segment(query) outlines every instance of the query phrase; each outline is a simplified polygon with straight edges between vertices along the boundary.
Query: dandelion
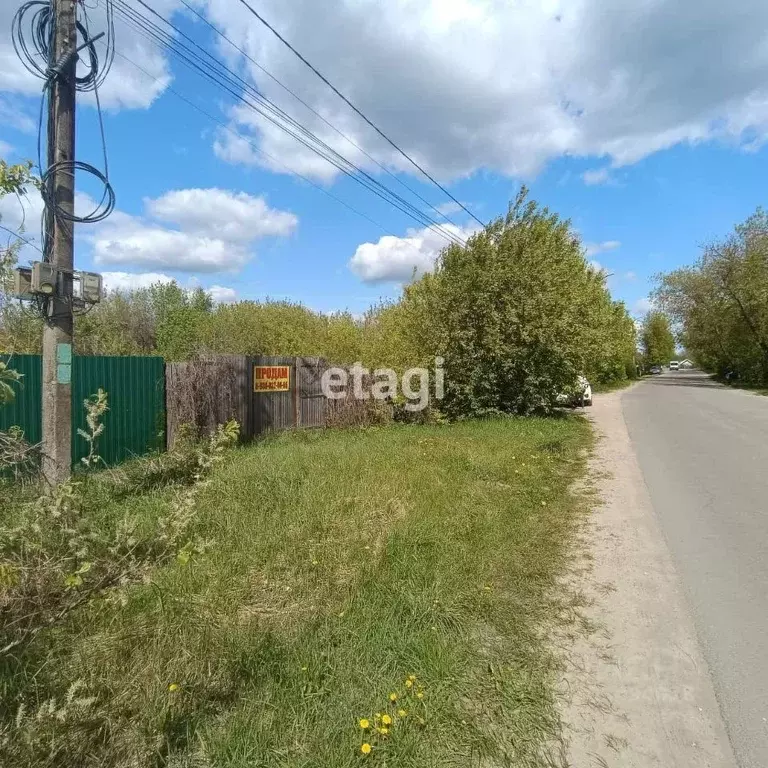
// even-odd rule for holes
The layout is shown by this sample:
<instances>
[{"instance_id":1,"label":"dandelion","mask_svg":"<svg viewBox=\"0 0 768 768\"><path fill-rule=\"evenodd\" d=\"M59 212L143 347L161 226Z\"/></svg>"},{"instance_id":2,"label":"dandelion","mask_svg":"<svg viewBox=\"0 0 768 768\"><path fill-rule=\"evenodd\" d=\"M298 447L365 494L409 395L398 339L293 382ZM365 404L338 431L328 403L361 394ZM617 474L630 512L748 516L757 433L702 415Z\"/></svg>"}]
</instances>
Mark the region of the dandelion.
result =
<instances>
[{"instance_id":1,"label":"dandelion","mask_svg":"<svg viewBox=\"0 0 768 768\"><path fill-rule=\"evenodd\" d=\"M382 726L377 729L380 735L385 736L389 735L389 728L387 727Z\"/></svg>"},{"instance_id":2,"label":"dandelion","mask_svg":"<svg viewBox=\"0 0 768 768\"><path fill-rule=\"evenodd\" d=\"M424 694L423 691L418 691L416 695L417 698L421 700L422 699L424 698Z\"/></svg>"},{"instance_id":3,"label":"dandelion","mask_svg":"<svg viewBox=\"0 0 768 768\"><path fill-rule=\"evenodd\" d=\"M401 718L406 718L408 713L407 712L405 709L399 709L398 712L398 716Z\"/></svg>"},{"instance_id":4,"label":"dandelion","mask_svg":"<svg viewBox=\"0 0 768 768\"><path fill-rule=\"evenodd\" d=\"M412 681L410 682L415 682L417 678L416 679L416 675L412 675L409 675L408 680Z\"/></svg>"},{"instance_id":5,"label":"dandelion","mask_svg":"<svg viewBox=\"0 0 768 768\"><path fill-rule=\"evenodd\" d=\"M386 714L384 714L381 719L382 724L385 726L390 726L392 723L392 719L390 715Z\"/></svg>"},{"instance_id":6,"label":"dandelion","mask_svg":"<svg viewBox=\"0 0 768 768\"><path fill-rule=\"evenodd\" d=\"M318 564L318 560L312 560L312 564L313 566L317 566Z\"/></svg>"},{"instance_id":7,"label":"dandelion","mask_svg":"<svg viewBox=\"0 0 768 768\"><path fill-rule=\"evenodd\" d=\"M359 725L362 730L368 730L370 727L370 723L368 719L364 718L363 718L359 720Z\"/></svg>"},{"instance_id":8,"label":"dandelion","mask_svg":"<svg viewBox=\"0 0 768 768\"><path fill-rule=\"evenodd\" d=\"M406 680L405 683L406 688L412 688L413 684L413 680L411 680L410 678Z\"/></svg>"},{"instance_id":9,"label":"dandelion","mask_svg":"<svg viewBox=\"0 0 768 768\"><path fill-rule=\"evenodd\" d=\"M168 691L170 692L174 692L178 690L180 686L176 683L171 683L168 687Z\"/></svg>"},{"instance_id":10,"label":"dandelion","mask_svg":"<svg viewBox=\"0 0 768 768\"><path fill-rule=\"evenodd\" d=\"M366 742L361 745L360 751L361 750L362 755L367 755L371 753L372 749L371 744Z\"/></svg>"},{"instance_id":11,"label":"dandelion","mask_svg":"<svg viewBox=\"0 0 768 768\"><path fill-rule=\"evenodd\" d=\"M390 702L394 702L393 703L397 701L398 697L397 693L393 692L391 694L390 692L389 698Z\"/></svg>"}]
</instances>

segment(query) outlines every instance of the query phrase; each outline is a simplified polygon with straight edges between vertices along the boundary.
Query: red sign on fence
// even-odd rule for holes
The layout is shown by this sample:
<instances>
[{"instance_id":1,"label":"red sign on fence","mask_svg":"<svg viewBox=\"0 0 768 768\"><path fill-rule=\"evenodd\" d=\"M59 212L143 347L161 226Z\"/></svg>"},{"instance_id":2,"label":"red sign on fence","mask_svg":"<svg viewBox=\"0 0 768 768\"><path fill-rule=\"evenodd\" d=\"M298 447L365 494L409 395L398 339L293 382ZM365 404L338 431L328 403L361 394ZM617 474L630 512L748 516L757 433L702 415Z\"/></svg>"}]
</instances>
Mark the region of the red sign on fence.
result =
<instances>
[{"instance_id":1,"label":"red sign on fence","mask_svg":"<svg viewBox=\"0 0 768 768\"><path fill-rule=\"evenodd\" d=\"M254 366L253 377L253 392L271 392L290 391L290 366Z\"/></svg>"}]
</instances>

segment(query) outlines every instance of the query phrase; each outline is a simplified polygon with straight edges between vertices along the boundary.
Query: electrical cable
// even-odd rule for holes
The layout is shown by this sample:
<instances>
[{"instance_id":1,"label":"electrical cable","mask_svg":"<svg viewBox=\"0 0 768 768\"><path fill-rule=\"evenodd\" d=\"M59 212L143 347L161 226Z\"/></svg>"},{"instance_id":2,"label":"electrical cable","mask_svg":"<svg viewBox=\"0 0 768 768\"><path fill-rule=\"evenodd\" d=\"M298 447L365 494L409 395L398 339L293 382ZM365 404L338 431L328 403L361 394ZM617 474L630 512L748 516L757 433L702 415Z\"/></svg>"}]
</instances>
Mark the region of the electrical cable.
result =
<instances>
[{"instance_id":1,"label":"electrical cable","mask_svg":"<svg viewBox=\"0 0 768 768\"><path fill-rule=\"evenodd\" d=\"M325 188L311 180L310 178L291 168L274 156L264 150L253 141L238 132L228 124L205 110L171 86L165 86L167 91L237 138L247 143L255 151L261 154L274 163L280 166L288 173L306 183L345 207L353 213L367 220L387 235L393 234L377 221L348 203ZM118 50L116 50L116 55L133 66L147 77L157 83L165 85L161 80L150 73L146 69Z\"/></svg>"},{"instance_id":2,"label":"electrical cable","mask_svg":"<svg viewBox=\"0 0 768 768\"><path fill-rule=\"evenodd\" d=\"M252 85L236 74L157 12L141 0L137 1L181 36L189 41L209 60L209 64L201 63L198 55L187 46L159 27L140 12L122 0L118 0L117 9L126 20L130 20L133 26L161 48L169 51L188 66L223 88L235 98L248 106L309 149L320 156L339 170L411 217L422 226L434 229L448 241L465 244L458 236L443 227L410 203L389 189L334 150L264 96ZM254 103L238 91L241 87L259 103ZM288 127L281 123L281 119L288 123Z\"/></svg>"},{"instance_id":3,"label":"electrical cable","mask_svg":"<svg viewBox=\"0 0 768 768\"><path fill-rule=\"evenodd\" d=\"M485 228L486 224L479 219L462 203L457 199L380 129L342 93L313 65L245 0L239 1L318 77L359 116L396 150L455 203L461 207L465 212L479 224Z\"/></svg>"},{"instance_id":4,"label":"electrical cable","mask_svg":"<svg viewBox=\"0 0 768 768\"><path fill-rule=\"evenodd\" d=\"M11 33L13 47L23 65L30 73L44 81L38 123L37 151L40 180L40 191L45 207L41 223L41 250L44 261L50 261L53 244L54 221L64 236L71 238L73 223L95 223L103 220L113 212L116 202L114 190L109 180L107 150L102 111L98 90L105 80L114 61L115 49L114 9L112 0L105 0L107 31L94 36L90 34L87 5L79 1L76 5L83 19L75 18L75 30L83 42L54 61L54 40L56 28L56 16L51 3L44 0L29 0L18 8L12 20ZM103 170L81 160L54 160L50 144L47 162L43 164L43 114L55 81L67 79L69 86L80 92L94 91L102 146ZM74 178L77 171L86 173L96 178L103 187L102 197L91 212L80 216L62 207L56 199L54 186L62 174ZM36 297L37 310L49 323L52 319L49 297ZM48 108L47 137L55 135L57 115ZM106 35L104 58L101 64L94 43ZM77 63L85 63L85 73L78 74ZM70 307L74 312L75 302L72 296L68 296ZM85 49L85 58L80 54Z\"/></svg>"},{"instance_id":5,"label":"electrical cable","mask_svg":"<svg viewBox=\"0 0 768 768\"><path fill-rule=\"evenodd\" d=\"M423 203L428 206L449 223L459 228L459 225L432 203L425 198L400 178L326 118L306 101L286 85L233 41L186 0L179 0L187 9L274 82L326 125L367 158L395 180Z\"/></svg>"},{"instance_id":6,"label":"electrical cable","mask_svg":"<svg viewBox=\"0 0 768 768\"><path fill-rule=\"evenodd\" d=\"M236 99L252 109L338 169L425 227L432 228L450 242L464 245L463 240L388 188L330 147L262 94L252 85L231 70L141 0L137 1L182 37L188 40L206 58L201 60L198 54L166 31L156 25L139 11L122 0L116 0L115 7L122 17L134 28L161 48L167 50L183 63L228 92ZM246 91L247 96L240 92L240 87Z\"/></svg>"}]
</instances>

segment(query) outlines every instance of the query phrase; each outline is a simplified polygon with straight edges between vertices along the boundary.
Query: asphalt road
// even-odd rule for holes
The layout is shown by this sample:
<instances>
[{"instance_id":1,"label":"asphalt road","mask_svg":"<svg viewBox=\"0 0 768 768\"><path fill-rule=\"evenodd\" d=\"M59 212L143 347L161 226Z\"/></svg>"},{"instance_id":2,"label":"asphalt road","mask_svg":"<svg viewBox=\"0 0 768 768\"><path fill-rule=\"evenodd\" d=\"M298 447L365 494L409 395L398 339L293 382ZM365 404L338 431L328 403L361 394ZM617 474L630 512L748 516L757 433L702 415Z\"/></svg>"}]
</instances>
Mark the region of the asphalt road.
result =
<instances>
[{"instance_id":1,"label":"asphalt road","mask_svg":"<svg viewBox=\"0 0 768 768\"><path fill-rule=\"evenodd\" d=\"M645 381L626 393L622 400L625 421L656 513L682 583L703 653L709 666L716 694L733 749L742 768L768 768L768 398L720 386L698 372L667 373Z\"/></svg>"}]
</instances>

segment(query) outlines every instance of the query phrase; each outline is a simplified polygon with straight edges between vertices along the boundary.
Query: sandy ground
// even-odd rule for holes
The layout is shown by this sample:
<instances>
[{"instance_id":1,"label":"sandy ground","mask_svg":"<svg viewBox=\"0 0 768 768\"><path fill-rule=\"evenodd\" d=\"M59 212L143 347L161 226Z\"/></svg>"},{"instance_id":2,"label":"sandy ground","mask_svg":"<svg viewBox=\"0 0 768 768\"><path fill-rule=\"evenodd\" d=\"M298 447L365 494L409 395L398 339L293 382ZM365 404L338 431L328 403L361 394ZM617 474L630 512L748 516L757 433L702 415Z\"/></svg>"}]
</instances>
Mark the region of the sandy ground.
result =
<instances>
[{"instance_id":1,"label":"sandy ground","mask_svg":"<svg viewBox=\"0 0 768 768\"><path fill-rule=\"evenodd\" d=\"M625 425L620 392L595 397L595 404L588 414L601 437L590 469L603 503L593 514L584 532L586 568L576 570L574 587L584 593L589 605L583 614L597 628L592 633L578 635L567 653L568 662L563 681L566 764L575 768L656 768L737 768L717 703L710 675L699 648L677 574L657 520Z\"/></svg>"}]
</instances>

